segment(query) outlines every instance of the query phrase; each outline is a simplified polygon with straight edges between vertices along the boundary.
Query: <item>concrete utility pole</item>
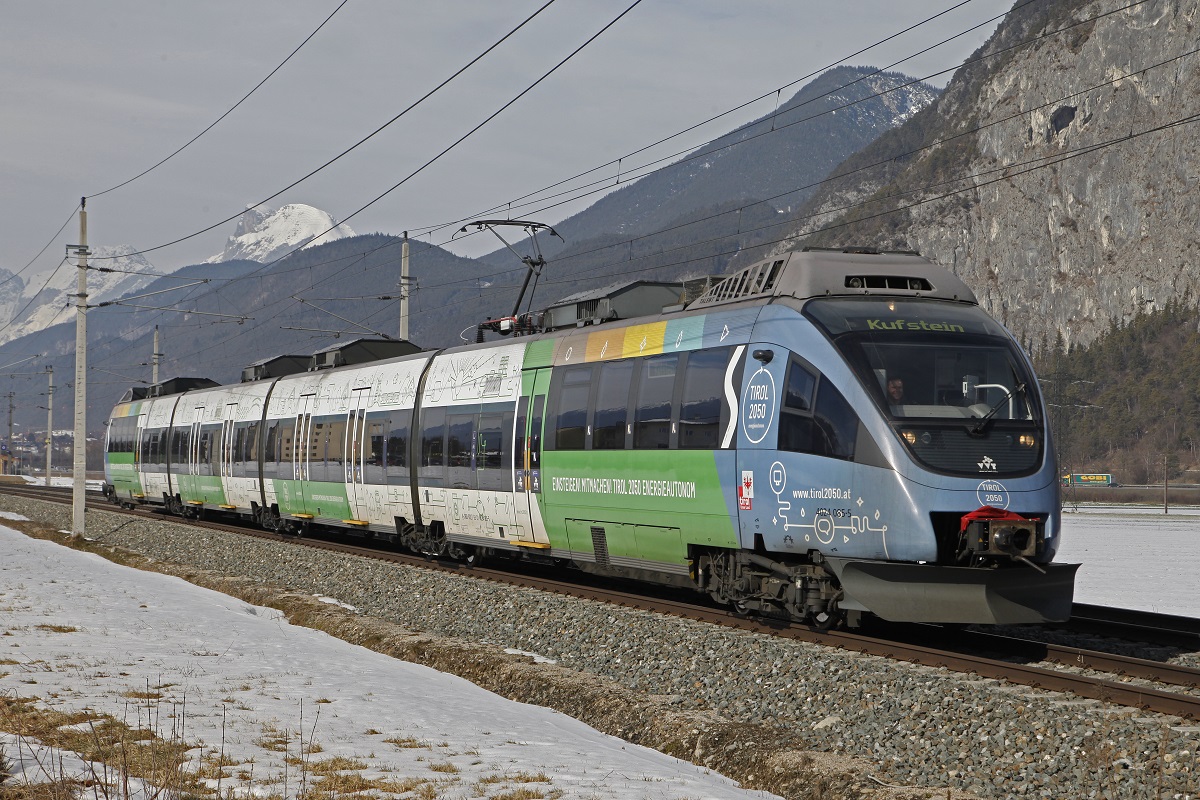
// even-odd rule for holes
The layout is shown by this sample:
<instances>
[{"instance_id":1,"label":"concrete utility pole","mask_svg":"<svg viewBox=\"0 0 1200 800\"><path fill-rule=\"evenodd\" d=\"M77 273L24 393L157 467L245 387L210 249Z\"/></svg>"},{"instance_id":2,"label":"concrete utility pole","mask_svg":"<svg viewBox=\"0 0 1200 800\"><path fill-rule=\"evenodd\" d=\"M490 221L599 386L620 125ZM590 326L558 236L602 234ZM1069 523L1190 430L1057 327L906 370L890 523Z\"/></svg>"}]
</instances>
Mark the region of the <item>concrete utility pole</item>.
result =
<instances>
[{"instance_id":1,"label":"concrete utility pole","mask_svg":"<svg viewBox=\"0 0 1200 800\"><path fill-rule=\"evenodd\" d=\"M8 408L8 423L6 445L9 456L9 467L5 472L13 473L13 465L15 462L15 454L13 448L12 438L13 426L13 419L15 400L15 392L10 391L7 395L9 401Z\"/></svg>"},{"instance_id":2,"label":"concrete utility pole","mask_svg":"<svg viewBox=\"0 0 1200 800\"><path fill-rule=\"evenodd\" d=\"M51 486L53 443L53 404L54 390L53 367L48 365L46 369L49 382L47 411L48 409L45 461L46 459L45 474L45 487Z\"/></svg>"},{"instance_id":3,"label":"concrete utility pole","mask_svg":"<svg viewBox=\"0 0 1200 800\"><path fill-rule=\"evenodd\" d=\"M159 328L156 324L154 331L152 362L152 379L151 384L156 386L159 382L159 369L160 359L163 354L160 351L160 337Z\"/></svg>"},{"instance_id":4,"label":"concrete utility pole","mask_svg":"<svg viewBox=\"0 0 1200 800\"><path fill-rule=\"evenodd\" d=\"M409 340L409 248L408 233L404 230L402 246L400 289L400 315L399 338L403 340Z\"/></svg>"},{"instance_id":5,"label":"concrete utility pole","mask_svg":"<svg viewBox=\"0 0 1200 800\"><path fill-rule=\"evenodd\" d=\"M78 257L76 322L75 416L73 457L72 536L83 537L85 532L86 450L87 443L86 432L86 352L87 270L87 225L86 197L81 199L80 218L80 242L75 248Z\"/></svg>"}]
</instances>

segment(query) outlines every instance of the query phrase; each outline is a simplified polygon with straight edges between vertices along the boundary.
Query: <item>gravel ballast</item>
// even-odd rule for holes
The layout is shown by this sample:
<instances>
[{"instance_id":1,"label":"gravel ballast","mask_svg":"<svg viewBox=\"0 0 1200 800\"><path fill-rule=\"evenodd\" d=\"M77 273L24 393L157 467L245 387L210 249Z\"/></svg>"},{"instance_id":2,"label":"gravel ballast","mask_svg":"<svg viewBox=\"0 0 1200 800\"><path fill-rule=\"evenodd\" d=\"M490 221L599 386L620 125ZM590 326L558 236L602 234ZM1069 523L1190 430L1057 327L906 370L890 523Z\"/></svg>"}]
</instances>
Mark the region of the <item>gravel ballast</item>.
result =
<instances>
[{"instance_id":1,"label":"gravel ballast","mask_svg":"<svg viewBox=\"0 0 1200 800\"><path fill-rule=\"evenodd\" d=\"M236 579L220 589L267 605L274 590L332 597L357 609L357 616L327 604L295 601L288 617L337 614L349 620L316 626L371 647L388 640L392 654L462 676L503 695L556 708L602 730L714 768L749 785L792 797L1155 797L1197 797L1200 726L1179 719L955 673L530 590L516 589L460 576L189 527L165 521L89 511L88 539L181 567L167 570L210 585L218 575ZM61 529L70 525L70 508L0 494L0 507ZM391 634L371 627L376 619L384 622L425 636ZM504 649L539 655L554 664L504 654ZM890 792L885 786L917 787L916 792Z\"/></svg>"}]
</instances>

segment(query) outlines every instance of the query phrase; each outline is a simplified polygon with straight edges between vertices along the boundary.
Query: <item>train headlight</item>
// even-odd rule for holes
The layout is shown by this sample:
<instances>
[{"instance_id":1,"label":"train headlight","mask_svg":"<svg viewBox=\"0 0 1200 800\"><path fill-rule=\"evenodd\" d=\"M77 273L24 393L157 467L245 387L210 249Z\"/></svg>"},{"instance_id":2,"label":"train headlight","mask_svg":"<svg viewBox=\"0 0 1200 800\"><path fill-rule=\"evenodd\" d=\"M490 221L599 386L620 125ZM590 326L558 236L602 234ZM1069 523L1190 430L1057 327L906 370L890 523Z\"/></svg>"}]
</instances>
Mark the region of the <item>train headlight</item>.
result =
<instances>
[{"instance_id":1,"label":"train headlight","mask_svg":"<svg viewBox=\"0 0 1200 800\"><path fill-rule=\"evenodd\" d=\"M1029 448L1037 447L1037 437L1032 434L1021 434L1018 439L1019 445Z\"/></svg>"},{"instance_id":2,"label":"train headlight","mask_svg":"<svg viewBox=\"0 0 1200 800\"><path fill-rule=\"evenodd\" d=\"M916 444L917 440L917 436L915 432L906 430L901 432L902 438L911 446Z\"/></svg>"}]
</instances>

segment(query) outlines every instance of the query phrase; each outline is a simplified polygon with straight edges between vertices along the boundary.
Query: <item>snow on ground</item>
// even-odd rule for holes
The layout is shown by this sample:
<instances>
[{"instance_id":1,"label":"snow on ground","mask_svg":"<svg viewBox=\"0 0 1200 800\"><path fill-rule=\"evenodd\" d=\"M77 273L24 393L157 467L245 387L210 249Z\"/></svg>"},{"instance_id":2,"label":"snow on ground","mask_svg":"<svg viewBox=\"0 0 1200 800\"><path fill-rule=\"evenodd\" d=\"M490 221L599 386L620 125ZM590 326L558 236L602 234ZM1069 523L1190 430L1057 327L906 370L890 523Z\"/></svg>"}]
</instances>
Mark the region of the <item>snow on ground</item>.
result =
<instances>
[{"instance_id":1,"label":"snow on ground","mask_svg":"<svg viewBox=\"0 0 1200 800\"><path fill-rule=\"evenodd\" d=\"M89 479L85 481L85 487L86 491L99 493L104 491L105 479ZM51 477L51 487L73 487L74 483L73 477L69 476L65 476ZM28 485L39 486L45 486L45 478L26 475L21 476Z\"/></svg>"},{"instance_id":2,"label":"snow on ground","mask_svg":"<svg viewBox=\"0 0 1200 800\"><path fill-rule=\"evenodd\" d=\"M1196 588L1200 581L1200 516L1195 508L1172 507L1167 515L1161 507L1110 507L1084 507L1077 511L1064 511L1061 545L1055 560L1082 564L1076 579L1075 601L1200 618L1200 593Z\"/></svg>"},{"instance_id":3,"label":"snow on ground","mask_svg":"<svg viewBox=\"0 0 1200 800\"><path fill-rule=\"evenodd\" d=\"M137 719L166 737L183 725L186 741L204 746L189 753L193 760L225 754L221 794L295 796L314 787L317 762L340 756L357 761L360 774L396 784L425 781L439 798L483 797L526 790L525 796L561 796L565 798L763 798L771 795L739 789L732 781L696 766L598 732L561 713L505 700L462 679L350 645L320 632L290 625L277 610L255 606L168 576L133 569L0 528L0 695L33 698L61 711L91 708L121 720ZM0 743L20 776L39 781L55 754L8 735ZM285 755L297 758L300 741L317 743L309 755L308 787L300 787L301 764L285 765ZM80 761L66 759L60 769L89 772Z\"/></svg>"}]
</instances>

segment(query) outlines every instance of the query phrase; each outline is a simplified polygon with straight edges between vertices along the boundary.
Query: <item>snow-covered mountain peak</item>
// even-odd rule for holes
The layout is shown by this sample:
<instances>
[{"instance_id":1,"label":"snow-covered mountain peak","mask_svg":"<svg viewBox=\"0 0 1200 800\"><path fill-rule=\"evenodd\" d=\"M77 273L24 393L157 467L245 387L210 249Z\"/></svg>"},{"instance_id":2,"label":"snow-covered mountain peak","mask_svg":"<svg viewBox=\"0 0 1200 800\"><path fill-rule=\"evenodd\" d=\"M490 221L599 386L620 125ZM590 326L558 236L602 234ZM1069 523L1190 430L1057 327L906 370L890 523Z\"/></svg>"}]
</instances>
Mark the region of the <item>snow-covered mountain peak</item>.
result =
<instances>
[{"instance_id":1,"label":"snow-covered mountain peak","mask_svg":"<svg viewBox=\"0 0 1200 800\"><path fill-rule=\"evenodd\" d=\"M47 278L36 277L25 284L18 276L0 294L0 318L11 320L0 332L0 344L73 318L72 307L77 286L77 270L73 264L63 263ZM134 293L155 280L157 276L156 268L129 245L106 246L95 245L91 247L87 280L88 303L92 305Z\"/></svg>"},{"instance_id":2,"label":"snow-covered mountain peak","mask_svg":"<svg viewBox=\"0 0 1200 800\"><path fill-rule=\"evenodd\" d=\"M273 212L250 208L242 216L233 235L228 240L222 253L206 260L207 264L239 259L251 260L265 263L280 257L293 250L318 244L323 244L356 234L348 225L338 223L326 212L306 204L288 204Z\"/></svg>"}]
</instances>

